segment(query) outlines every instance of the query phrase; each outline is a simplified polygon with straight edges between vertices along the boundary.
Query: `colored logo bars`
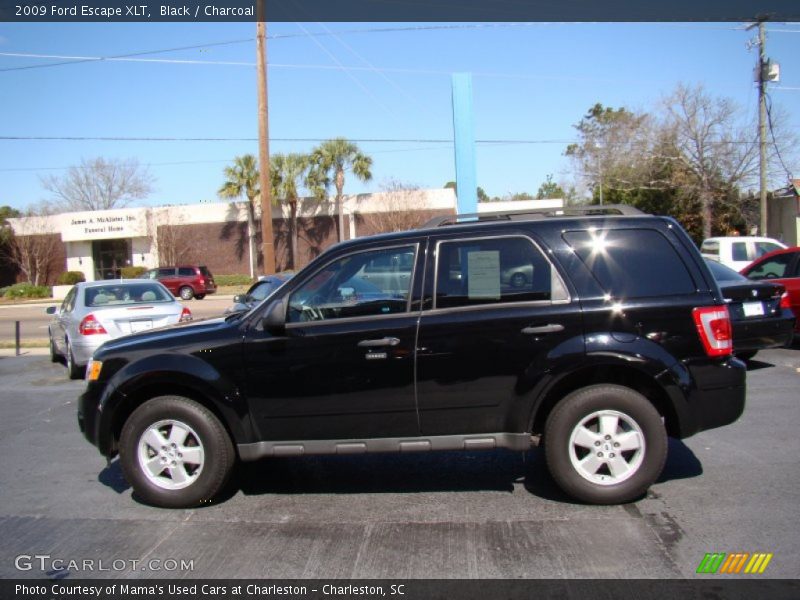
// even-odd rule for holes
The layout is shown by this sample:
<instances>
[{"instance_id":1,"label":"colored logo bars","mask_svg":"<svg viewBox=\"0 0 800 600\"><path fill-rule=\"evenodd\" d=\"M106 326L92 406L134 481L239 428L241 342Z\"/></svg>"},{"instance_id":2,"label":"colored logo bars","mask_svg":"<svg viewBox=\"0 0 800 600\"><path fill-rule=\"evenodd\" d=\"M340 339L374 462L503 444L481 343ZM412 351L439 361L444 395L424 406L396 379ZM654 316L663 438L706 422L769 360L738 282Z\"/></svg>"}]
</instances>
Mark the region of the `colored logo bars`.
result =
<instances>
[{"instance_id":1,"label":"colored logo bars","mask_svg":"<svg viewBox=\"0 0 800 600\"><path fill-rule=\"evenodd\" d=\"M697 573L708 574L759 574L764 573L773 556L773 553L706 553L703 559L696 570Z\"/></svg>"}]
</instances>

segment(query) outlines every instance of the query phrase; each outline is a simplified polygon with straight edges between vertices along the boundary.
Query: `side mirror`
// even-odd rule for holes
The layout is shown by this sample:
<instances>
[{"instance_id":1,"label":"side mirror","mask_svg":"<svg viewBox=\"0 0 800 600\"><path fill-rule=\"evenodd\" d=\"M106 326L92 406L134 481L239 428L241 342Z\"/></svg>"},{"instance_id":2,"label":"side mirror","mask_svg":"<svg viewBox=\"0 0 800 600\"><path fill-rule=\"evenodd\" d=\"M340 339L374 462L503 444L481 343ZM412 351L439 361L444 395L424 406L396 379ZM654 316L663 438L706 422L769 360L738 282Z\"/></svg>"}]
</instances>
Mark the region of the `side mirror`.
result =
<instances>
[{"instance_id":1,"label":"side mirror","mask_svg":"<svg viewBox=\"0 0 800 600\"><path fill-rule=\"evenodd\" d=\"M262 324L265 331L274 335L282 335L285 333L286 313L286 305L284 300L280 299L272 302L262 320Z\"/></svg>"},{"instance_id":2,"label":"side mirror","mask_svg":"<svg viewBox=\"0 0 800 600\"><path fill-rule=\"evenodd\" d=\"M46 314L50 315L54 315L58 314L58 308L55 306L50 306L46 308Z\"/></svg>"},{"instance_id":3,"label":"side mirror","mask_svg":"<svg viewBox=\"0 0 800 600\"><path fill-rule=\"evenodd\" d=\"M236 304L245 304L245 295L243 294L238 294L233 297L233 303Z\"/></svg>"}]
</instances>

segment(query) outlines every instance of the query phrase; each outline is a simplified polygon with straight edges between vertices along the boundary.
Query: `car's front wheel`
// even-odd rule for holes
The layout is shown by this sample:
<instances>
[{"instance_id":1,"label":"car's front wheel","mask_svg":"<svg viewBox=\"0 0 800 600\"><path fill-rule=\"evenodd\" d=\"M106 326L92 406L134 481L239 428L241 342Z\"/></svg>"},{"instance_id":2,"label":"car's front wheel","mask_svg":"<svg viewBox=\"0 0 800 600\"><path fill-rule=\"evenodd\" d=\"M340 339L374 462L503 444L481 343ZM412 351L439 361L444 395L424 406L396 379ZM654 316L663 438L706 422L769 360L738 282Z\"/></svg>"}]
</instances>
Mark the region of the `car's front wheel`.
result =
<instances>
[{"instance_id":1,"label":"car's front wheel","mask_svg":"<svg viewBox=\"0 0 800 600\"><path fill-rule=\"evenodd\" d=\"M666 431L660 415L650 401L635 390L619 385L604 384L590 386L572 392L557 404L547 420L544 436L544 447L548 468L559 486L570 495L582 501L598 504L617 504L631 501L643 495L660 474L665 463L668 448Z\"/></svg>"},{"instance_id":2,"label":"car's front wheel","mask_svg":"<svg viewBox=\"0 0 800 600\"><path fill-rule=\"evenodd\" d=\"M134 411L124 425L120 439L120 461L125 476L138 496L147 503L168 508L187 508L210 502L219 494L230 476L235 460L234 448L227 432L215 415L205 407L193 400L178 396L160 396L147 401Z\"/></svg>"}]
</instances>

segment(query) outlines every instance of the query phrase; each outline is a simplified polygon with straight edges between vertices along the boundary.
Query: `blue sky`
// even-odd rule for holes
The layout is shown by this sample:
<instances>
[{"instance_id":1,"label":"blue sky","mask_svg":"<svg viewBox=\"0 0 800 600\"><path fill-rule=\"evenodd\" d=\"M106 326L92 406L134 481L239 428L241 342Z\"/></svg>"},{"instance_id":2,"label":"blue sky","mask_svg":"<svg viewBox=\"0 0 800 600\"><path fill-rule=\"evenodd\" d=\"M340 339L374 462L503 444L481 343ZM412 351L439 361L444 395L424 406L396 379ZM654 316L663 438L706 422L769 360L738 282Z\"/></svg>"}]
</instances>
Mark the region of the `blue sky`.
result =
<instances>
[{"instance_id":1,"label":"blue sky","mask_svg":"<svg viewBox=\"0 0 800 600\"><path fill-rule=\"evenodd\" d=\"M553 141L558 143L480 144L477 150L477 181L491 196L524 191L534 193L549 173L558 181L570 181L570 164L563 154L566 142L575 138L573 126L594 103L648 110L679 82L704 84L711 94L732 98L752 116L756 113L757 93L752 81L756 52L745 47L755 34L736 23L544 23L471 25L428 30L421 24L280 23L268 25L268 35L277 37L268 41L271 152L309 151L315 143L277 141L281 138L328 138L420 140L452 139L451 72L473 73L476 139ZM214 42L255 39L254 23L215 24L5 24L0 27L0 52L64 56L109 56L194 45L209 45L198 49L148 55L140 58L179 61L213 61L245 64L192 64L172 62L93 62L26 70L0 71L0 136L251 138L257 137L255 41L211 47ZM256 142L0 141L0 203L22 208L48 197L38 177L62 172L85 157L137 158L156 178L154 193L136 205L156 205L216 201L224 167L235 155L258 152ZM455 177L452 144L400 140L392 143L362 142L359 146L374 159L372 183L347 182L346 192L376 191L389 179L426 187L440 187ZM781 83L770 90L775 105L785 109L796 132L800 125L800 24L769 23L768 56L781 64ZM0 55L0 69L64 61ZM351 33L347 30L408 27L407 31ZM336 35L309 36L310 31Z\"/></svg>"}]
</instances>

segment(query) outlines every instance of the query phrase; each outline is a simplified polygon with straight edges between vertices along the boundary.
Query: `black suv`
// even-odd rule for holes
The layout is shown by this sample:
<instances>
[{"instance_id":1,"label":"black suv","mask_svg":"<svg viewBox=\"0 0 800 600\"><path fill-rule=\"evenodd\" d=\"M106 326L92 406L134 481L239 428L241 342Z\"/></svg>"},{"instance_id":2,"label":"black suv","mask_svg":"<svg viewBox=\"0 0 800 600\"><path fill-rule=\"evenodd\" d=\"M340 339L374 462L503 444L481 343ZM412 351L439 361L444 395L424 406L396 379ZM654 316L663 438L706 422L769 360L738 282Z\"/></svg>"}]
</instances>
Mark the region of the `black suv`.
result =
<instances>
[{"instance_id":1,"label":"black suv","mask_svg":"<svg viewBox=\"0 0 800 600\"><path fill-rule=\"evenodd\" d=\"M745 408L745 365L731 355L731 324L720 290L692 241L674 219L637 214L627 208L597 207L572 214L537 212L441 218L420 229L347 241L327 250L270 297L245 313L112 340L98 350L87 371L88 386L79 403L79 426L105 457L119 455L125 476L141 499L165 507L187 507L212 500L225 484L236 461L285 456L503 448L525 451L541 439L549 469L559 485L575 498L592 503L620 503L640 497L659 475L667 457L667 435L681 438L735 421Z\"/></svg>"}]
</instances>

